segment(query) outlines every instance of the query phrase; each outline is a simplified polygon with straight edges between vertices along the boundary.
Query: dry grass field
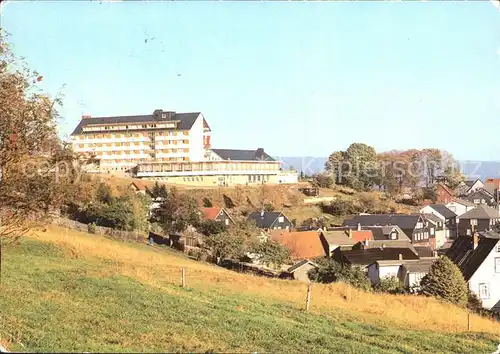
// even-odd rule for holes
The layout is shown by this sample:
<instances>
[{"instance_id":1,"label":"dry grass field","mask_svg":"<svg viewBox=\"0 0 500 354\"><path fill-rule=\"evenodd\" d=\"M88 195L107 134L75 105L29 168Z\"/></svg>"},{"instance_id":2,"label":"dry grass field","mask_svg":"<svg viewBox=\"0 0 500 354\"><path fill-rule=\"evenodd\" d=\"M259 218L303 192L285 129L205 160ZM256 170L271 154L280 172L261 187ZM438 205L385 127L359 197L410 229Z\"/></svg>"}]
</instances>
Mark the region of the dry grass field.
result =
<instances>
[{"instance_id":1,"label":"dry grass field","mask_svg":"<svg viewBox=\"0 0 500 354\"><path fill-rule=\"evenodd\" d=\"M467 314L465 310L431 299L413 296L385 295L361 292L343 284L313 285L311 311L303 311L307 285L299 282L270 279L236 273L205 263L197 262L164 248L116 241L102 237L50 226L23 238L20 245L7 247L0 296L0 341L11 350L42 351L208 351L369 352L493 352L500 337L500 324L472 315L472 332L466 332ZM186 288L180 288L180 267L186 268Z\"/></svg>"}]
</instances>

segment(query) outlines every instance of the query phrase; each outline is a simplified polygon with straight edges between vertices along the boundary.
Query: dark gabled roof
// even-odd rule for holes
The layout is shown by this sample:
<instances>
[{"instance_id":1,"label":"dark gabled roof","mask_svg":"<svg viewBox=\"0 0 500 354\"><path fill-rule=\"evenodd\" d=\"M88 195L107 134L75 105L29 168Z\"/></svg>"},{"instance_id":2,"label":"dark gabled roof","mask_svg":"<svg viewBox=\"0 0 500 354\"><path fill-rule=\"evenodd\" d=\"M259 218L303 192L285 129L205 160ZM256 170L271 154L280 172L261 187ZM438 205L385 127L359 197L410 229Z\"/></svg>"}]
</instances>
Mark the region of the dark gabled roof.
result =
<instances>
[{"instance_id":1,"label":"dark gabled roof","mask_svg":"<svg viewBox=\"0 0 500 354\"><path fill-rule=\"evenodd\" d=\"M434 256L434 252L430 247L426 246L415 246L413 247L417 254L420 258L429 258Z\"/></svg>"},{"instance_id":2,"label":"dark gabled roof","mask_svg":"<svg viewBox=\"0 0 500 354\"><path fill-rule=\"evenodd\" d=\"M431 207L440 214L447 219L452 218L456 218L457 216L457 214L452 211L442 204L430 204L432 205L428 205Z\"/></svg>"},{"instance_id":3,"label":"dark gabled roof","mask_svg":"<svg viewBox=\"0 0 500 354\"><path fill-rule=\"evenodd\" d=\"M370 230L373 235L373 239L376 241L383 241L390 240L390 233L395 229L398 233L398 240L400 241L402 240L410 242L410 240L401 228L397 225L389 225L387 226L362 226L362 230Z\"/></svg>"},{"instance_id":4,"label":"dark gabled roof","mask_svg":"<svg viewBox=\"0 0 500 354\"><path fill-rule=\"evenodd\" d=\"M434 223L434 224L438 223L442 223L443 222L440 218L433 214L428 213L424 213L423 215L425 219Z\"/></svg>"},{"instance_id":5,"label":"dark gabled roof","mask_svg":"<svg viewBox=\"0 0 500 354\"><path fill-rule=\"evenodd\" d=\"M265 151L261 148L254 150L245 150L223 149L212 149L212 151L224 160L247 161L275 161L271 156L264 152Z\"/></svg>"},{"instance_id":6,"label":"dark gabled roof","mask_svg":"<svg viewBox=\"0 0 500 354\"><path fill-rule=\"evenodd\" d=\"M307 259L305 259L295 264L289 268L287 270L288 273L292 273L296 270L305 265L308 264L308 263L317 268L318 266L313 262Z\"/></svg>"},{"instance_id":7,"label":"dark gabled roof","mask_svg":"<svg viewBox=\"0 0 500 354\"><path fill-rule=\"evenodd\" d=\"M498 210L484 205L479 205L479 206L471 210L460 216L460 220L465 219L487 219L500 218L500 214Z\"/></svg>"},{"instance_id":8,"label":"dark gabled roof","mask_svg":"<svg viewBox=\"0 0 500 354\"><path fill-rule=\"evenodd\" d=\"M158 115L152 114L148 115L118 116L102 117L82 118L78 125L71 135L83 134L83 127L95 124L111 124L134 123L156 122L167 121L169 120L163 119ZM170 120L179 121L177 128L179 130L190 130L196 120L200 114L200 112L193 112L189 113L172 113ZM118 130L111 130L108 132L115 132Z\"/></svg>"},{"instance_id":9,"label":"dark gabled roof","mask_svg":"<svg viewBox=\"0 0 500 354\"><path fill-rule=\"evenodd\" d=\"M477 180L469 180L463 182L470 188L479 180L475 179Z\"/></svg>"},{"instance_id":10,"label":"dark gabled roof","mask_svg":"<svg viewBox=\"0 0 500 354\"><path fill-rule=\"evenodd\" d=\"M409 229L414 229L418 221L422 216L418 214L372 214L370 215L355 215L352 219L343 221L345 226L357 226L359 223L362 226L380 226L395 225L399 226L402 230Z\"/></svg>"},{"instance_id":11,"label":"dark gabled roof","mask_svg":"<svg viewBox=\"0 0 500 354\"><path fill-rule=\"evenodd\" d=\"M370 249L357 250L347 251L343 251L342 254L343 258L349 263L355 265L368 265L372 263L377 261L390 260L399 260L399 256L402 255L403 260L419 259L416 253L409 248L372 248Z\"/></svg>"},{"instance_id":12,"label":"dark gabled roof","mask_svg":"<svg viewBox=\"0 0 500 354\"><path fill-rule=\"evenodd\" d=\"M470 206L474 207L475 205L475 204L467 200L459 198L453 198L451 203L455 203L460 204L466 206Z\"/></svg>"},{"instance_id":13,"label":"dark gabled roof","mask_svg":"<svg viewBox=\"0 0 500 354\"><path fill-rule=\"evenodd\" d=\"M493 198L493 194L483 188L480 188L475 191L467 196L467 199L470 200L477 199L477 197L482 197L486 199L490 199Z\"/></svg>"},{"instance_id":14,"label":"dark gabled roof","mask_svg":"<svg viewBox=\"0 0 500 354\"><path fill-rule=\"evenodd\" d=\"M473 237L469 236L459 236L454 242L450 249L447 251L446 256L452 260L460 269L464 277L467 281L471 278L500 240L499 238L481 237L480 236L477 248L473 250Z\"/></svg>"},{"instance_id":15,"label":"dark gabled roof","mask_svg":"<svg viewBox=\"0 0 500 354\"><path fill-rule=\"evenodd\" d=\"M432 265L436 260L437 259L422 259L420 260L404 262L403 261L403 266L407 273L428 273Z\"/></svg>"},{"instance_id":16,"label":"dark gabled roof","mask_svg":"<svg viewBox=\"0 0 500 354\"><path fill-rule=\"evenodd\" d=\"M371 240L365 243L364 249L377 248L407 248L414 249L410 240L406 238L407 239L391 240Z\"/></svg>"},{"instance_id":17,"label":"dark gabled roof","mask_svg":"<svg viewBox=\"0 0 500 354\"><path fill-rule=\"evenodd\" d=\"M262 228L271 228L272 224L277 220L279 216L283 216L281 212L271 211L264 211L262 212L254 212L248 215L248 219L253 221L255 222L257 227Z\"/></svg>"}]
</instances>

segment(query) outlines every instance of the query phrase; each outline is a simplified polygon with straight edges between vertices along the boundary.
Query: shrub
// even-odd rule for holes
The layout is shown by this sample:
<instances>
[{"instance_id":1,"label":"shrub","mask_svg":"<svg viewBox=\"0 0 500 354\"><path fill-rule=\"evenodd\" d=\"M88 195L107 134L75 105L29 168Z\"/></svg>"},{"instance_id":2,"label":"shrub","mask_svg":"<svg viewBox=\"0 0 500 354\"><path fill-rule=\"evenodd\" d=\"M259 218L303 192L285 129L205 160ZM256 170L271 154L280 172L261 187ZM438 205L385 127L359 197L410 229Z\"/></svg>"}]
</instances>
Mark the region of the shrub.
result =
<instances>
[{"instance_id":1,"label":"shrub","mask_svg":"<svg viewBox=\"0 0 500 354\"><path fill-rule=\"evenodd\" d=\"M264 211L265 211L269 212L274 211L274 206L270 203L265 203L263 207Z\"/></svg>"},{"instance_id":2,"label":"shrub","mask_svg":"<svg viewBox=\"0 0 500 354\"><path fill-rule=\"evenodd\" d=\"M394 294L400 294L405 293L404 287L402 285L400 281L397 277L385 277L381 279L380 279L379 283L374 286L374 290L378 292L382 292Z\"/></svg>"},{"instance_id":3,"label":"shrub","mask_svg":"<svg viewBox=\"0 0 500 354\"><path fill-rule=\"evenodd\" d=\"M313 184L321 188L330 188L334 185L334 180L332 176L328 174L320 173L315 175L313 180Z\"/></svg>"},{"instance_id":4,"label":"shrub","mask_svg":"<svg viewBox=\"0 0 500 354\"><path fill-rule=\"evenodd\" d=\"M469 297L467 284L462 274L457 266L448 258L444 255L433 264L428 274L421 280L421 293L424 295L437 297L455 304L462 306L466 305Z\"/></svg>"},{"instance_id":5,"label":"shrub","mask_svg":"<svg viewBox=\"0 0 500 354\"><path fill-rule=\"evenodd\" d=\"M268 266L272 265L278 269L282 264L286 264L290 259L290 250L281 244L274 241L265 241L267 242L257 243L252 252L253 253L257 254L258 260Z\"/></svg>"},{"instance_id":6,"label":"shrub","mask_svg":"<svg viewBox=\"0 0 500 354\"><path fill-rule=\"evenodd\" d=\"M197 227L197 230L201 233L206 236L217 234L227 231L227 228L225 224L219 221L215 220L202 220Z\"/></svg>"},{"instance_id":7,"label":"shrub","mask_svg":"<svg viewBox=\"0 0 500 354\"><path fill-rule=\"evenodd\" d=\"M355 287L369 292L372 288L370 280L367 277L365 273L360 267L340 264L331 258L322 258L315 261L317 262L318 268L311 269L308 274L309 279L313 281L322 283L343 282L351 285Z\"/></svg>"},{"instance_id":8,"label":"shrub","mask_svg":"<svg viewBox=\"0 0 500 354\"><path fill-rule=\"evenodd\" d=\"M96 224L94 223L89 223L87 226L88 229L88 233L92 234L96 234Z\"/></svg>"},{"instance_id":9,"label":"shrub","mask_svg":"<svg viewBox=\"0 0 500 354\"><path fill-rule=\"evenodd\" d=\"M213 207L213 204L209 198L205 197L203 199L203 206L207 208L212 207Z\"/></svg>"}]
</instances>

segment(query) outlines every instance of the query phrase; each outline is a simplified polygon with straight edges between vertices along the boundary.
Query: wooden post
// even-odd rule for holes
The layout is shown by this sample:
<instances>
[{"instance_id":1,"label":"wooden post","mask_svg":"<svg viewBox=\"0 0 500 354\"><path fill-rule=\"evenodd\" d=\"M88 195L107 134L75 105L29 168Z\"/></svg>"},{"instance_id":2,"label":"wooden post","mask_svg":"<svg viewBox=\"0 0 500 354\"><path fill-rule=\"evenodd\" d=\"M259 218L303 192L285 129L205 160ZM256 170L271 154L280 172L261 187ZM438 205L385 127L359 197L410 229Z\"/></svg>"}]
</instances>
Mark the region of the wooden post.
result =
<instances>
[{"instance_id":1,"label":"wooden post","mask_svg":"<svg viewBox=\"0 0 500 354\"><path fill-rule=\"evenodd\" d=\"M183 289L185 286L185 268L181 268L181 285Z\"/></svg>"},{"instance_id":2,"label":"wooden post","mask_svg":"<svg viewBox=\"0 0 500 354\"><path fill-rule=\"evenodd\" d=\"M470 318L470 314L468 311L467 322L467 327L468 331L471 331L471 323Z\"/></svg>"},{"instance_id":3,"label":"wooden post","mask_svg":"<svg viewBox=\"0 0 500 354\"><path fill-rule=\"evenodd\" d=\"M311 289L312 285L310 282L308 285L306 299L306 311L308 311L310 307L311 293Z\"/></svg>"}]
</instances>

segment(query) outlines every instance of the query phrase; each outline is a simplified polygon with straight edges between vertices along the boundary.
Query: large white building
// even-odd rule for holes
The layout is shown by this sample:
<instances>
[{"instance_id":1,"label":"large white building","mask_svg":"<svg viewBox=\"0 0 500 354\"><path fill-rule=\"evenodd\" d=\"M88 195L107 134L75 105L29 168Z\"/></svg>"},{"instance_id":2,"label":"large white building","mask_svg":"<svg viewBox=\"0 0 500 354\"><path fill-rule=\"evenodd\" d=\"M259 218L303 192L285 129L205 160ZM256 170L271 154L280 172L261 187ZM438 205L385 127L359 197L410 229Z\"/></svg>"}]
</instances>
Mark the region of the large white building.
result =
<instances>
[{"instance_id":1,"label":"large white building","mask_svg":"<svg viewBox=\"0 0 500 354\"><path fill-rule=\"evenodd\" d=\"M107 117L94 117L84 116L72 134L72 145L75 152L87 157L92 157L98 162L94 172L127 172L142 178L162 179L169 183L228 186L236 184L293 183L297 182L297 173L293 171L282 171L280 161L275 160L262 149L251 150L211 149L211 129L201 113L179 113L168 111L156 110L150 115Z\"/></svg>"},{"instance_id":2,"label":"large white building","mask_svg":"<svg viewBox=\"0 0 500 354\"><path fill-rule=\"evenodd\" d=\"M198 112L194 113L179 113L156 110L150 115L106 117L94 117L84 116L72 134L73 150L77 153L96 157L101 171L127 171L141 163L148 162L165 162L200 161L204 159L205 152L210 146L210 138L211 130L202 114Z\"/></svg>"}]
</instances>

